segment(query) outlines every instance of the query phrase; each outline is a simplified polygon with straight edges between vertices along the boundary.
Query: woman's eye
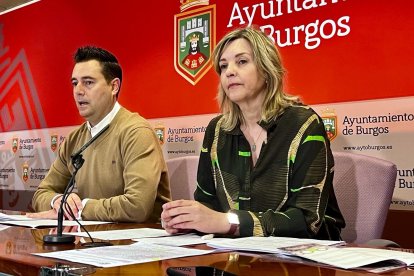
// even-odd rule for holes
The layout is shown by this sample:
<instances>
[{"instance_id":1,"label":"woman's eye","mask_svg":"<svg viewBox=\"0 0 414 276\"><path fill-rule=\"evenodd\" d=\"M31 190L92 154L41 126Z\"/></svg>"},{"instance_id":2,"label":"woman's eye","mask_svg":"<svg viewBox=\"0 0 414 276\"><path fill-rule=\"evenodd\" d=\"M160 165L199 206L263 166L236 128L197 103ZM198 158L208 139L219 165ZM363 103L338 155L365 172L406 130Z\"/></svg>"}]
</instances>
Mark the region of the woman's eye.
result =
<instances>
[{"instance_id":1,"label":"woman's eye","mask_svg":"<svg viewBox=\"0 0 414 276\"><path fill-rule=\"evenodd\" d=\"M219 68L222 70L227 68L227 64L220 64Z\"/></svg>"},{"instance_id":2,"label":"woman's eye","mask_svg":"<svg viewBox=\"0 0 414 276\"><path fill-rule=\"evenodd\" d=\"M240 59L238 63L241 64L246 64L247 62L247 60L243 59L241 59L241 61Z\"/></svg>"}]
</instances>

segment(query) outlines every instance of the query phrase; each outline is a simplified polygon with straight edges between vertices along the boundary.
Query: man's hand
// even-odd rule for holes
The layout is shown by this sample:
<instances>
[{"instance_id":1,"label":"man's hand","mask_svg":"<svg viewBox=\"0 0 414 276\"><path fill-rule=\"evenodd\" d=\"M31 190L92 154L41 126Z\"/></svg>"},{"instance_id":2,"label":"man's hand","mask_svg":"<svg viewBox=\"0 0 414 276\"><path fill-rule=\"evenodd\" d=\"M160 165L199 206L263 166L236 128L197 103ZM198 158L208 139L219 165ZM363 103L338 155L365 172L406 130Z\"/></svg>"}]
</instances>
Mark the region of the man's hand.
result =
<instances>
[{"instance_id":1,"label":"man's hand","mask_svg":"<svg viewBox=\"0 0 414 276\"><path fill-rule=\"evenodd\" d=\"M75 216L75 218L78 218L79 214L79 212L83 209L82 202L78 195L74 193L70 193L67 198L66 202L63 206L63 214L67 220L73 220L69 210L70 209ZM59 212L60 204L62 200L62 197L58 197L53 204L53 208L56 212L57 213Z\"/></svg>"},{"instance_id":2,"label":"man's hand","mask_svg":"<svg viewBox=\"0 0 414 276\"><path fill-rule=\"evenodd\" d=\"M83 209L82 202L79 196L75 193L71 193L67 196L66 205L65 203L63 207L64 213L64 217L69 220L73 220L72 216L70 214L69 208L73 213L76 219L77 217L78 219L79 212ZM56 198L53 204L53 209L54 209L56 213L58 213L62 199L62 195L61 197Z\"/></svg>"},{"instance_id":3,"label":"man's hand","mask_svg":"<svg viewBox=\"0 0 414 276\"><path fill-rule=\"evenodd\" d=\"M82 202L78 195L74 193L72 193L68 195L66 204L63 206L64 216L67 220L73 220L72 215L71 217L69 209L72 210L73 214L74 214L75 218L78 218L79 212L83 209ZM53 209L46 211L35 213L27 213L26 216L30 218L45 219L57 219L60 206L62 198L62 196L56 198L53 204Z\"/></svg>"}]
</instances>

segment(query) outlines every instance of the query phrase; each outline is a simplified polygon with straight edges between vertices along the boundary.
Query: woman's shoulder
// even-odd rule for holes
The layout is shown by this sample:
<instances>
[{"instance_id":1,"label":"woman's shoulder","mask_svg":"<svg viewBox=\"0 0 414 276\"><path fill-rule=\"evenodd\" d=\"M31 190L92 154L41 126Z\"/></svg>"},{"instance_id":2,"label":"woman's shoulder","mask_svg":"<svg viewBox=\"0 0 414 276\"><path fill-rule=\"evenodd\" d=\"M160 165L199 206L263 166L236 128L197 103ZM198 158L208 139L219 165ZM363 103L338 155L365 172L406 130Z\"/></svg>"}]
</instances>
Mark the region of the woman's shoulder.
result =
<instances>
[{"instance_id":1,"label":"woman's shoulder","mask_svg":"<svg viewBox=\"0 0 414 276\"><path fill-rule=\"evenodd\" d=\"M204 138L204 142L205 146L210 145L211 145L215 135L216 129L221 118L223 118L223 116L222 115L218 115L210 120L206 128Z\"/></svg>"},{"instance_id":2,"label":"woman's shoulder","mask_svg":"<svg viewBox=\"0 0 414 276\"><path fill-rule=\"evenodd\" d=\"M299 121L303 121L315 115L318 116L318 115L310 106L304 105L295 105L287 108L285 110L282 116L286 119L291 120L295 119Z\"/></svg>"},{"instance_id":3,"label":"woman's shoulder","mask_svg":"<svg viewBox=\"0 0 414 276\"><path fill-rule=\"evenodd\" d=\"M221 113L220 115L218 115L210 120L208 124L207 129L215 129L215 128L217 124L223 116Z\"/></svg>"}]
</instances>

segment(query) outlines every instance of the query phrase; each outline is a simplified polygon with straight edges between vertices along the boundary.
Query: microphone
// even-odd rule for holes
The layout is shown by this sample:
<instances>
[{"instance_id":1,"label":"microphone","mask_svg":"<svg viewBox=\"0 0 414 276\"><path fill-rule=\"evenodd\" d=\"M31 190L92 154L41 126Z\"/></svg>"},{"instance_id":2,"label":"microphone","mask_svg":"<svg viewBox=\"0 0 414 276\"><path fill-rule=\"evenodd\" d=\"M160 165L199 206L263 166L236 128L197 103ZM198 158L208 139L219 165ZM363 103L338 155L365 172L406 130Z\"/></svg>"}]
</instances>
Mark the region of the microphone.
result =
<instances>
[{"instance_id":1,"label":"microphone","mask_svg":"<svg viewBox=\"0 0 414 276\"><path fill-rule=\"evenodd\" d=\"M68 193L69 190L73 190L75 183L75 177L78 171L82 166L85 161L82 156L82 152L109 128L109 123L100 131L86 143L75 153L71 155L71 162L75 169L66 187L62 197L58 212L58 217L57 219L58 223L57 230L57 234L51 234L43 236L43 242L46 243L73 243L75 240L75 236L69 235L62 235L63 229L63 213L64 215L63 207L70 193Z\"/></svg>"},{"instance_id":2,"label":"microphone","mask_svg":"<svg viewBox=\"0 0 414 276\"><path fill-rule=\"evenodd\" d=\"M82 157L82 152L92 143L103 133L109 128L109 124L108 124L100 131L86 143L75 153L71 155L71 159L73 164L75 168L77 168L78 162L79 157ZM78 169L84 164L82 163Z\"/></svg>"}]
</instances>

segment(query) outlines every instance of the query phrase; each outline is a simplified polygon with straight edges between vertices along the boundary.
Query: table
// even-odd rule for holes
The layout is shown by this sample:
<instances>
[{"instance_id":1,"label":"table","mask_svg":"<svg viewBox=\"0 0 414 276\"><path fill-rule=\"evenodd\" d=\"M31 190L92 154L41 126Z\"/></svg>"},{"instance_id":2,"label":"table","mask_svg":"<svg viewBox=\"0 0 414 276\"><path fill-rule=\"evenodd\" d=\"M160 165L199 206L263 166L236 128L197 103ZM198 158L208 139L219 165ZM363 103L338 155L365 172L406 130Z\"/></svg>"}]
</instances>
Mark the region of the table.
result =
<instances>
[{"instance_id":1,"label":"table","mask_svg":"<svg viewBox=\"0 0 414 276\"><path fill-rule=\"evenodd\" d=\"M385 274L374 274L358 271L347 271L321 265L305 263L291 262L271 256L252 254L237 252L226 252L213 254L152 262L148 263L109 268L97 268L88 266L88 270L94 273L90 275L166 275L166 268L172 266L211 266L231 272L237 275L258 275L263 276L267 275L312 276L332 276L336 275L340 276L357 275L387 275L414 276L414 271L407 269L401 269ZM42 240L44 234L48 234L51 229L32 229L21 227L12 226L0 231L0 272L16 275L39 275L40 267L52 267L60 263L78 266L87 266L53 259L40 257L30 254L36 252L48 252L56 250L64 250L78 248L82 248L77 238L77 244L61 245L50 245L44 244ZM125 229L144 227L154 227L158 228L161 226L154 224L145 224L119 223L117 224L109 224L86 227L89 231ZM133 241L127 240L111 242L115 244L129 244ZM198 245L197 248L206 248L206 245Z\"/></svg>"}]
</instances>

